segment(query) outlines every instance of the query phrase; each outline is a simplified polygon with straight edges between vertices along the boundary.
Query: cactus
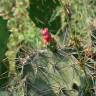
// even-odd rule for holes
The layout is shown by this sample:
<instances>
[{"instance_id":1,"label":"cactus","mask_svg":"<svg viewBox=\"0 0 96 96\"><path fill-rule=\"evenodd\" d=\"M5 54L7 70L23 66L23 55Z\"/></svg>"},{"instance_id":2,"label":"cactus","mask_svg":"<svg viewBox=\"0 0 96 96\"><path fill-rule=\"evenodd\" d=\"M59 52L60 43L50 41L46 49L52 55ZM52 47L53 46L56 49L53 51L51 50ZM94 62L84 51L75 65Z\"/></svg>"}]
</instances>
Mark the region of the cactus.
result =
<instances>
[{"instance_id":1,"label":"cactus","mask_svg":"<svg viewBox=\"0 0 96 96\"><path fill-rule=\"evenodd\" d=\"M96 59L96 31L96 8L95 4L96 4L95 0L1 0L0 3L0 96L95 96L96 94L96 87L95 89L96 83L95 81L96 77L96 63L95 65Z\"/></svg>"}]
</instances>

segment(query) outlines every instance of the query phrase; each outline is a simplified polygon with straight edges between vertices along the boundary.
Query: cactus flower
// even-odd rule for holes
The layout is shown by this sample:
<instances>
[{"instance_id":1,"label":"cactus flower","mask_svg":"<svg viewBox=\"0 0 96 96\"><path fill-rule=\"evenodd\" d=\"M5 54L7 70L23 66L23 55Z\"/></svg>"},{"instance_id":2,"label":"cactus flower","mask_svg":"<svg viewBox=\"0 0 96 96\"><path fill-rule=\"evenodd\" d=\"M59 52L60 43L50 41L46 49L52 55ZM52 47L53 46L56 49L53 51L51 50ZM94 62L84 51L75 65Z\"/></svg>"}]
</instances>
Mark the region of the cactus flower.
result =
<instances>
[{"instance_id":1,"label":"cactus flower","mask_svg":"<svg viewBox=\"0 0 96 96\"><path fill-rule=\"evenodd\" d=\"M48 30L48 28L44 28L42 32L43 38L45 44L50 44L53 40L54 39L51 35Z\"/></svg>"}]
</instances>

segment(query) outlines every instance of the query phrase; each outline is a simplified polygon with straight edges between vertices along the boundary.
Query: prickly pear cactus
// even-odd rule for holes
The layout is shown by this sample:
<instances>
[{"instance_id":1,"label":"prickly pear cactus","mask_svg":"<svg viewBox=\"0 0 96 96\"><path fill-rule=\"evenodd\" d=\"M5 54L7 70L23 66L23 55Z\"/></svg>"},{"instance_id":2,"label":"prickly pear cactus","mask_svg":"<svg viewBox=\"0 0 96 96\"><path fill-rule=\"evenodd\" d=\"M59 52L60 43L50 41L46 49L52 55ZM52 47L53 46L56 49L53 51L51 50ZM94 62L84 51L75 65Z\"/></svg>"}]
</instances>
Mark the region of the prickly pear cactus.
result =
<instances>
[{"instance_id":1,"label":"prickly pear cactus","mask_svg":"<svg viewBox=\"0 0 96 96\"><path fill-rule=\"evenodd\" d=\"M38 0L1 0L0 3L0 96L96 96L96 89L95 87L96 83L95 81L96 77L96 67L95 69L96 63L96 40L95 36L96 26L96 1L94 0Z\"/></svg>"}]
</instances>

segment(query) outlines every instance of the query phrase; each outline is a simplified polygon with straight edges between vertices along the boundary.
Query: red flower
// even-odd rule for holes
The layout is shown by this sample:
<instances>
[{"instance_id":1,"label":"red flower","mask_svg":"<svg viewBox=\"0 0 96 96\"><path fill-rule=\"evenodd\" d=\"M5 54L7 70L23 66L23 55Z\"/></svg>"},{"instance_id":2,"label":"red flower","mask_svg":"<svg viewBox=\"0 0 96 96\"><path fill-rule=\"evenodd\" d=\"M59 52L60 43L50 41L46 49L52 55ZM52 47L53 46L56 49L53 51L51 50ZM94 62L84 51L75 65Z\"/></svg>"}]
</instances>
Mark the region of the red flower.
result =
<instances>
[{"instance_id":1,"label":"red flower","mask_svg":"<svg viewBox=\"0 0 96 96\"><path fill-rule=\"evenodd\" d=\"M42 32L42 35L48 35L49 33L48 28L44 28Z\"/></svg>"},{"instance_id":2,"label":"red flower","mask_svg":"<svg viewBox=\"0 0 96 96\"><path fill-rule=\"evenodd\" d=\"M53 41L53 37L51 35L48 30L48 28L44 28L42 32L44 43L47 44L51 43Z\"/></svg>"}]
</instances>

